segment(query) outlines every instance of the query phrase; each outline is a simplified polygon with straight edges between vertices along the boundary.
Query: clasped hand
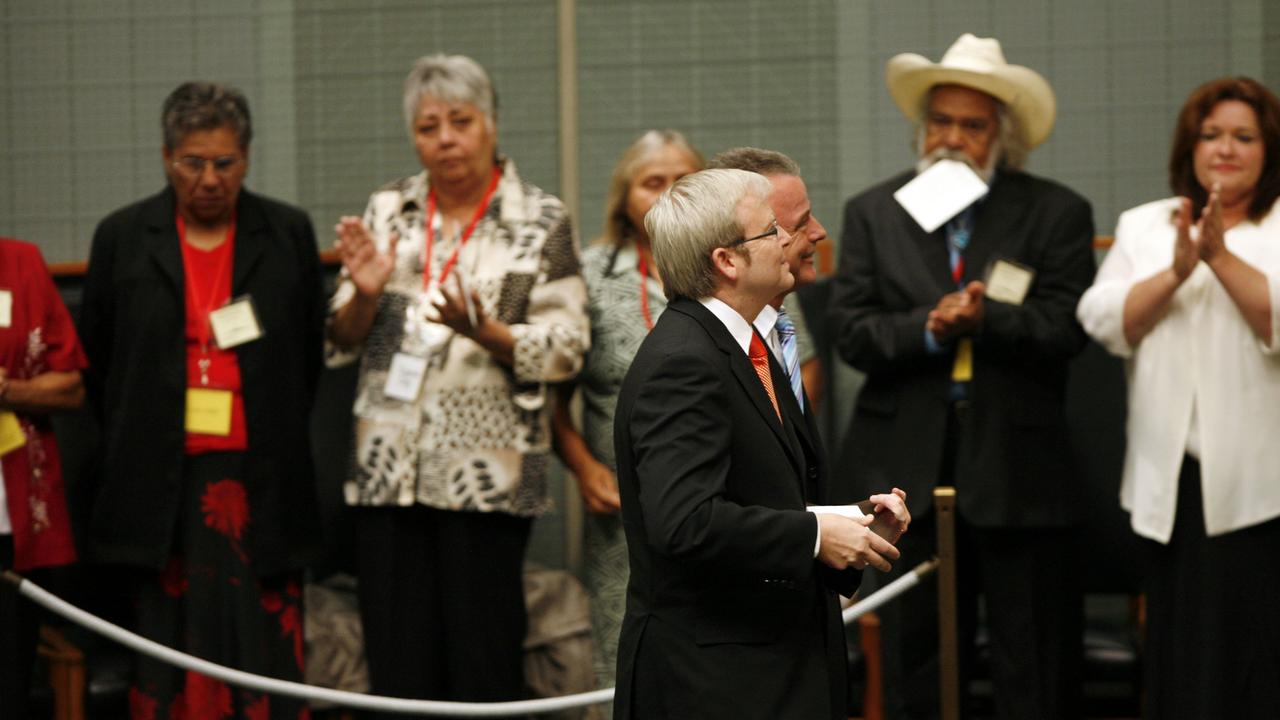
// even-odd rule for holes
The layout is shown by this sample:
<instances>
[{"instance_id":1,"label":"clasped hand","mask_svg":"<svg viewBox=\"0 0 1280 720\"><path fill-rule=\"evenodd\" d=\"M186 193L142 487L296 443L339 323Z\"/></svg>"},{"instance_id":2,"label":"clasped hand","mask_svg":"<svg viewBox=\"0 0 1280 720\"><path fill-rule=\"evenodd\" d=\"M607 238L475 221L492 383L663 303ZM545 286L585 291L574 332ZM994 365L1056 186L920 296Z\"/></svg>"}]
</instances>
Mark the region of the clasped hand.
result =
<instances>
[{"instance_id":1,"label":"clasped hand","mask_svg":"<svg viewBox=\"0 0 1280 720\"><path fill-rule=\"evenodd\" d=\"M985 308L984 304L985 284L978 281L972 281L961 290L944 295L933 310L927 316L926 328L939 343L946 343L958 337L976 334L982 325Z\"/></svg>"},{"instance_id":2,"label":"clasped hand","mask_svg":"<svg viewBox=\"0 0 1280 720\"><path fill-rule=\"evenodd\" d=\"M875 504L873 512L856 519L840 515L824 513L819 515L821 537L818 560L838 570L850 567L861 570L868 566L886 572L891 569L891 561L900 558L900 552L893 544L909 527L910 515L906 505L906 493L895 487L890 493L872 495L869 500ZM873 531L872 524L878 524L892 538L892 542Z\"/></svg>"}]
</instances>

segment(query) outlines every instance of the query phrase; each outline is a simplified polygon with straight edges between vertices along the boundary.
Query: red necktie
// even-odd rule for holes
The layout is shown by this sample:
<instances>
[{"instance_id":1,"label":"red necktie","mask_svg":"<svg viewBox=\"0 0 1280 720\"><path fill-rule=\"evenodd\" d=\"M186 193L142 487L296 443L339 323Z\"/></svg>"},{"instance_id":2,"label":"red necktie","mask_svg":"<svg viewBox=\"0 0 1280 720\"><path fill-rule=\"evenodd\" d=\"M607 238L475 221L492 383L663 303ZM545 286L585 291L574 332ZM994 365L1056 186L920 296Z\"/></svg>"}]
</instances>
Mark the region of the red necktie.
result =
<instances>
[{"instance_id":1,"label":"red necktie","mask_svg":"<svg viewBox=\"0 0 1280 720\"><path fill-rule=\"evenodd\" d=\"M753 332L749 350L749 355L757 375L761 382L780 421L782 420L773 386L767 351L764 344L759 335Z\"/></svg>"}]
</instances>

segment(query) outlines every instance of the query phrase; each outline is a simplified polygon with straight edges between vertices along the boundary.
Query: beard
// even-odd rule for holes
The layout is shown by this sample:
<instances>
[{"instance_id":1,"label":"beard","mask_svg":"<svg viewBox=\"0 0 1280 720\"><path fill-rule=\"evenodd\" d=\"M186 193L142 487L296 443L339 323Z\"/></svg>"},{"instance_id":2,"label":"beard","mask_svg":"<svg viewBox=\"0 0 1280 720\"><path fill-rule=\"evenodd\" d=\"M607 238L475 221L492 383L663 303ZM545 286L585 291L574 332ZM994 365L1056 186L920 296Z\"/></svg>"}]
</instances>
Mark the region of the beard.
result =
<instances>
[{"instance_id":1,"label":"beard","mask_svg":"<svg viewBox=\"0 0 1280 720\"><path fill-rule=\"evenodd\" d=\"M962 162L968 166L988 184L990 184L1000 158L1000 148L997 142L993 142L989 150L986 163L980 166L966 153L944 147L939 147L928 153L921 156L917 162L916 167L917 173L921 173L939 161L944 159Z\"/></svg>"}]
</instances>

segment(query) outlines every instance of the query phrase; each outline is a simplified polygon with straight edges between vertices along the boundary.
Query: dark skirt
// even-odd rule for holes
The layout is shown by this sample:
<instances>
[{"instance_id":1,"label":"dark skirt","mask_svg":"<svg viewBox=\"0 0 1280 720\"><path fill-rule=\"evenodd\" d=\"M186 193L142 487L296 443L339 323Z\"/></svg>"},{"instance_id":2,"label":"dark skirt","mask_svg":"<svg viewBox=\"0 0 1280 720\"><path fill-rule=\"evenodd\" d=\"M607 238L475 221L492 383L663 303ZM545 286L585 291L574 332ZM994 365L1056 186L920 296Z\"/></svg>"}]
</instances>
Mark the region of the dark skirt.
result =
<instances>
[{"instance_id":1,"label":"dark skirt","mask_svg":"<svg viewBox=\"0 0 1280 720\"><path fill-rule=\"evenodd\" d=\"M1179 720L1189 718L1275 719L1280 716L1280 562L1280 518L1209 539L1205 529L1199 462L1187 456L1180 473L1174 530L1168 545L1147 541L1147 625L1144 651L1145 718Z\"/></svg>"},{"instance_id":2,"label":"dark skirt","mask_svg":"<svg viewBox=\"0 0 1280 720\"><path fill-rule=\"evenodd\" d=\"M155 641L215 663L282 680L302 681L304 652L300 572L265 578L256 577L240 540L246 526L256 521L243 484L243 453L212 453L187 457L183 475L185 491L170 561L164 572L144 578L135 590L138 632ZM309 709L303 701L246 690L139 655L129 699L133 720L243 718L256 720L309 718Z\"/></svg>"},{"instance_id":3,"label":"dark skirt","mask_svg":"<svg viewBox=\"0 0 1280 720\"><path fill-rule=\"evenodd\" d=\"M40 619L37 606L20 595L16 587L0 580L0 718L26 718L31 676L36 654L38 628ZM13 541L11 535L0 535L0 569L11 569L13 564ZM23 572L23 576L39 584L46 580L39 570Z\"/></svg>"}]
</instances>

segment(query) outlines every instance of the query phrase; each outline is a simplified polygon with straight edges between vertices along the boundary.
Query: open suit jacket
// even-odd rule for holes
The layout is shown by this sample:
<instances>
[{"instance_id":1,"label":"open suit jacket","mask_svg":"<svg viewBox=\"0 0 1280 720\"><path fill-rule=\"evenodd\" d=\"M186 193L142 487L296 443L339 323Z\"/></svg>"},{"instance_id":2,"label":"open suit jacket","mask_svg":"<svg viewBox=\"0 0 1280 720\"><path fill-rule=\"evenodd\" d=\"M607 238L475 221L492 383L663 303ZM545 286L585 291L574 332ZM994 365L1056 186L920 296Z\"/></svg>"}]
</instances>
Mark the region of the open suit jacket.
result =
<instances>
[{"instance_id":1,"label":"open suit jacket","mask_svg":"<svg viewBox=\"0 0 1280 720\"><path fill-rule=\"evenodd\" d=\"M1000 257L1035 269L1033 284L1021 306L985 299L985 321L973 344L973 374L968 393L972 409L959 437L955 471L960 514L973 525L988 527L1051 527L1071 524L1076 497L1063 409L1068 360L1083 347L1086 338L1074 315L1076 303L1094 275L1092 210L1086 200L1063 186L1021 172L1001 170L977 210L961 283L983 279L988 265ZM848 467L856 469L855 493L895 485L906 490L918 517L928 509L939 476L950 401L953 353L930 354L923 339L927 314L944 294L958 289L951 276L945 227L926 234L891 195L915 175L909 171L868 190L846 203L839 269L834 282L830 321L836 347L845 360L867 374L845 445Z\"/></svg>"},{"instance_id":2,"label":"open suit jacket","mask_svg":"<svg viewBox=\"0 0 1280 720\"><path fill-rule=\"evenodd\" d=\"M794 431L804 422L780 368L770 360L783 420L780 424L749 359L720 321L699 302L677 297L640 347L621 388L615 425L618 476L631 570L626 612L620 636L615 716L622 720L634 718L842 718L845 676L842 635L834 649L828 634L835 611L833 589L850 595L860 578L858 571L828 572L812 557L817 530L815 517L805 511L807 478L814 484L822 477L817 458Z\"/></svg>"},{"instance_id":3,"label":"open suit jacket","mask_svg":"<svg viewBox=\"0 0 1280 720\"><path fill-rule=\"evenodd\" d=\"M89 397L102 428L104 445L90 530L90 554L100 561L160 569L167 562L182 499L186 362L183 258L176 229L174 192L167 190L117 211L100 222L93 239L81 313L80 334L91 364L86 374ZM264 336L235 348L241 373L248 441L243 478L253 513L242 540L259 576L303 567L320 535L309 435L309 418L322 361L324 302L316 243L310 221L302 211L243 190L237 199L231 297L250 295Z\"/></svg>"}]
</instances>

